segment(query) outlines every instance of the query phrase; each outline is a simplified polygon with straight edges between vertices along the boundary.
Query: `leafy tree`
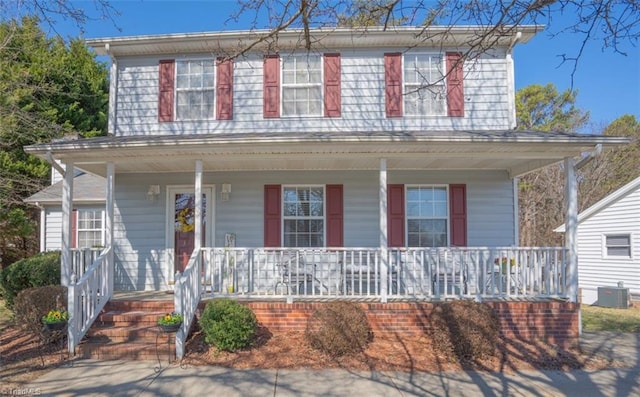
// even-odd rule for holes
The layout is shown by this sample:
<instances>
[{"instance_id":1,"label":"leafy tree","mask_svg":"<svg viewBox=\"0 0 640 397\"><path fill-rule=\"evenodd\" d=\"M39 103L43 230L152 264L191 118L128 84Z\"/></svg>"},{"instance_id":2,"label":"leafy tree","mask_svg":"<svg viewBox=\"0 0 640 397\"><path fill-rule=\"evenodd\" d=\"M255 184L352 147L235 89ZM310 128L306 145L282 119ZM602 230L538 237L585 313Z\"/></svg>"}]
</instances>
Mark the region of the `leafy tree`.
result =
<instances>
[{"instance_id":1,"label":"leafy tree","mask_svg":"<svg viewBox=\"0 0 640 397\"><path fill-rule=\"evenodd\" d=\"M516 98L517 129L523 130L528 129L533 129L545 131L573 131L585 125L589 118L589 112L583 112L575 107L576 97L579 91L567 89L560 94L554 85L550 83L544 86L537 84L527 86L517 91Z\"/></svg>"},{"instance_id":2,"label":"leafy tree","mask_svg":"<svg viewBox=\"0 0 640 397\"><path fill-rule=\"evenodd\" d=\"M552 230L564 221L563 201L564 197L564 175L560 164L532 172L520 178L519 187L519 202L520 244L526 246L556 246L562 244L562 236ZM557 89L552 83L545 86L539 85L530 85L519 90L516 94L516 107L517 129L523 130L558 131L574 131L585 125L589 117L588 113L575 107L577 91L567 90L561 93Z\"/></svg>"},{"instance_id":3,"label":"leafy tree","mask_svg":"<svg viewBox=\"0 0 640 397\"><path fill-rule=\"evenodd\" d=\"M603 153L598 156L581 171L580 186L580 210L585 209L609 194L636 178L640 175L640 122L632 115L623 115L604 128L603 135L628 137L632 140L628 145L622 146Z\"/></svg>"},{"instance_id":4,"label":"leafy tree","mask_svg":"<svg viewBox=\"0 0 640 397\"><path fill-rule=\"evenodd\" d=\"M520 179L519 192L520 244L527 246L553 246L562 244L562 235L553 232L553 229L564 222L564 190L565 178L563 165L560 164L529 173ZM578 184L578 201L579 211L584 210L618 188L640 175L640 125L634 116L626 115L614 121L601 131L603 135L632 137L631 144L602 153L586 166L577 171ZM516 110L519 129L532 129L544 131L576 131L588 122L588 113L575 107L577 91L567 90L560 93L551 83L545 86L533 85L523 88L516 93Z\"/></svg>"},{"instance_id":5,"label":"leafy tree","mask_svg":"<svg viewBox=\"0 0 640 397\"><path fill-rule=\"evenodd\" d=\"M47 163L25 153L23 146L71 136L88 137L106 134L108 94L107 68L104 64L96 62L93 54L80 39L72 39L67 43L60 38L47 38L35 17L25 17L21 21L11 20L0 24L0 111L0 256L3 266L27 254L38 244L30 243L16 245L14 240L25 234L10 235L18 230L9 224L16 224L16 217L24 216L23 222L33 222L28 219L29 213L22 200L47 185L50 167ZM32 241L35 236L32 232L29 237Z\"/></svg>"}]
</instances>

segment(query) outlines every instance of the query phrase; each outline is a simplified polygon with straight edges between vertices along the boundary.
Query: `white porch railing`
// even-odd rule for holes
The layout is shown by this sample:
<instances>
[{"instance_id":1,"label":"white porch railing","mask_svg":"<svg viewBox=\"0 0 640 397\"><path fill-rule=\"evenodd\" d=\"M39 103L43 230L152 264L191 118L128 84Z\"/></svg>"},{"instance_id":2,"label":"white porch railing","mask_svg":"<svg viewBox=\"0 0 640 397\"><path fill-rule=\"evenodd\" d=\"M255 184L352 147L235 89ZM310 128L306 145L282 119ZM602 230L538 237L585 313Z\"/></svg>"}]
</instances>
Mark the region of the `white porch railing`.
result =
<instances>
[{"instance_id":1,"label":"white porch railing","mask_svg":"<svg viewBox=\"0 0 640 397\"><path fill-rule=\"evenodd\" d=\"M448 298L465 297L478 299L504 297L546 297L567 298L566 273L566 248L546 248L454 247L426 249L388 249L386 258L382 258L382 250L373 248L312 249L268 248L203 248L203 263L207 288L213 294L271 297L350 297L397 298Z\"/></svg>"},{"instance_id":2,"label":"white porch railing","mask_svg":"<svg viewBox=\"0 0 640 397\"><path fill-rule=\"evenodd\" d=\"M175 276L174 297L174 303L175 311L183 316L183 322L180 328L176 334L176 355L179 360L184 356L185 350L185 342L187 338L192 324L195 318L195 314L202 294L201 281L202 257L200 249L195 248L183 273L177 272Z\"/></svg>"},{"instance_id":3,"label":"white porch railing","mask_svg":"<svg viewBox=\"0 0 640 397\"><path fill-rule=\"evenodd\" d=\"M106 247L90 266L83 273L79 279L72 273L70 282L68 286L68 310L69 314L68 327L68 350L70 354L75 354L75 348L86 333L111 297L113 293L113 262L112 247Z\"/></svg>"},{"instance_id":4,"label":"white porch railing","mask_svg":"<svg viewBox=\"0 0 640 397\"><path fill-rule=\"evenodd\" d=\"M75 274L76 280L80 279L84 274L89 266L96 260L103 250L103 248L84 248L80 249L71 249L71 268L70 277Z\"/></svg>"}]
</instances>

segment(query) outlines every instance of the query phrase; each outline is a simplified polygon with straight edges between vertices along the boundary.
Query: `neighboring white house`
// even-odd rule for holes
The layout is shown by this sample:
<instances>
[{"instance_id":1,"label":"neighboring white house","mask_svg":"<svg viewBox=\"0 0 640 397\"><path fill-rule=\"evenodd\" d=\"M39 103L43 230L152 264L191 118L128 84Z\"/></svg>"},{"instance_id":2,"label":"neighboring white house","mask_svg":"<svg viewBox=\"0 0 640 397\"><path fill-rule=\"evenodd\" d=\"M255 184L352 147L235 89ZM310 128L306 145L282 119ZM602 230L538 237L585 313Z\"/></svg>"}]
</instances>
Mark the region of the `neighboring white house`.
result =
<instances>
[{"instance_id":1,"label":"neighboring white house","mask_svg":"<svg viewBox=\"0 0 640 397\"><path fill-rule=\"evenodd\" d=\"M176 271L184 271L196 250L243 249L250 263L247 271L255 272L255 249L289 248L328 254L336 250L372 249L384 262L389 248L404 256L408 250L444 247L469 247L455 252L472 265L450 273L466 284L474 282L474 286L448 290L476 294L493 268L498 246L512 248L521 265L534 256L518 250L517 177L550 164L568 160L599 145L621 144L624 138L516 130L513 46L526 42L542 28L530 25L491 33L492 50L468 58L469 43L483 35L482 27L378 28L312 30L314 47L308 51L302 45L303 30L280 31L277 44L268 39L259 40L265 32L220 32L107 38L87 40L99 55L111 56L109 136L29 146L25 150L42 158L59 160L69 168L106 177L105 246L115 263L114 288L124 290L166 290L174 287ZM73 192L62 189L63 252L73 246ZM432 277L389 267L404 285ZM233 59L224 58L253 39L259 43L248 52ZM232 279L235 288L254 288L255 274L247 274L244 280ZM563 247L559 247L553 265L563 265ZM552 275L527 275L549 282ZM340 261L333 261L331 271L338 272ZM67 177L68 188L77 182Z\"/></svg>"},{"instance_id":2,"label":"neighboring white house","mask_svg":"<svg viewBox=\"0 0 640 397\"><path fill-rule=\"evenodd\" d=\"M598 287L617 287L619 282L623 282L624 287L629 289L630 294L640 296L640 176L582 212L578 215L578 226L577 237L578 253L579 287L582 292L582 302L588 304L597 304L598 296ZM554 231L564 232L564 224Z\"/></svg>"}]
</instances>

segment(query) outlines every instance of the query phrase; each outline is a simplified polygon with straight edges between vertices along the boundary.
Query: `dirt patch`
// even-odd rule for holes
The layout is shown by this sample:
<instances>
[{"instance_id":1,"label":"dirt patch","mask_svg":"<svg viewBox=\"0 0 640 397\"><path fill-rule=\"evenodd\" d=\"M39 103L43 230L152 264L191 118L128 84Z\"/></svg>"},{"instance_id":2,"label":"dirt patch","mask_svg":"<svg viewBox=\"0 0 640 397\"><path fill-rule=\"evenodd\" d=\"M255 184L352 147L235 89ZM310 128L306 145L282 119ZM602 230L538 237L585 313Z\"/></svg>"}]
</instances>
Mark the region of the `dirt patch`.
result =
<instances>
[{"instance_id":1,"label":"dirt patch","mask_svg":"<svg viewBox=\"0 0 640 397\"><path fill-rule=\"evenodd\" d=\"M58 341L54 343L45 344L11 324L7 324L0 332L0 375L2 391L21 390L28 388L31 381L43 375L52 369L67 363L66 343Z\"/></svg>"},{"instance_id":2,"label":"dirt patch","mask_svg":"<svg viewBox=\"0 0 640 397\"><path fill-rule=\"evenodd\" d=\"M205 344L202 333L196 332L187 343L187 353L183 362L192 365L215 365L232 368L298 369L302 368L313 369L341 368L351 370L399 371L408 372L432 372L469 370L479 370L510 373L521 370L540 369L568 370L575 369L583 369L594 370L615 367L622 367L621 363L611 361L598 356L587 355L577 349L559 350L554 346L542 343L531 344L514 341L503 341L495 356L482 360L463 362L456 357L439 354L427 335L404 336L375 336L366 350L353 355L336 358L324 354L312 348L306 341L303 333L292 333L270 334L266 329L261 329L252 348L232 353L219 351Z\"/></svg>"},{"instance_id":3,"label":"dirt patch","mask_svg":"<svg viewBox=\"0 0 640 397\"><path fill-rule=\"evenodd\" d=\"M581 369L594 370L615 367L624 367L621 363L581 353L578 349L562 350L542 343L530 344L508 341L501 346L499 352L492 358L474 362L462 363L456 357L438 354L427 335L407 336L375 336L367 349L354 355L335 358L325 355L309 346L305 340L303 333L289 333L271 334L267 329L261 329L252 348L233 353L219 352L205 344L203 335L199 332L194 333L187 343L187 352L183 363L190 365L214 365L239 369L255 368L274 369L318 369L339 368L351 370L401 371L406 372L418 371L423 372L458 371L468 369L512 373L519 370L536 369L553 369L562 370ZM3 390L23 389L29 387L29 383L52 369L69 363L65 345L58 342L44 345L10 324L0 333L0 375Z\"/></svg>"}]
</instances>

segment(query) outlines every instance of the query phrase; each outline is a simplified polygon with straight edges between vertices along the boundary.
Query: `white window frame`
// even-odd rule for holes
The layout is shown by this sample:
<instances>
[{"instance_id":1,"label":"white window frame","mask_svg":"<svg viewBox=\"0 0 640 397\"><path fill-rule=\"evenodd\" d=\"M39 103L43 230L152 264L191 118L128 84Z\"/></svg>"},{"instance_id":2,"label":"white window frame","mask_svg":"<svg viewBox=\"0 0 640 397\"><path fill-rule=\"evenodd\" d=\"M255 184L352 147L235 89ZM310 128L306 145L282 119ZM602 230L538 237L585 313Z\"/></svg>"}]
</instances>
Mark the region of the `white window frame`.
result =
<instances>
[{"instance_id":1,"label":"white window frame","mask_svg":"<svg viewBox=\"0 0 640 397\"><path fill-rule=\"evenodd\" d=\"M621 232L619 233L607 233L602 235L603 258L613 259L620 260L629 260L633 258L633 253L632 246L633 238L632 233L627 233ZM609 245L607 241L609 237L628 237L628 245ZM624 248L628 247L629 251L629 255L609 255L609 247L616 248Z\"/></svg>"},{"instance_id":2,"label":"white window frame","mask_svg":"<svg viewBox=\"0 0 640 397\"><path fill-rule=\"evenodd\" d=\"M407 247L414 247L409 244L409 220L444 220L446 229L446 239L445 246L449 247L451 239L450 215L449 211L450 207L450 197L449 186L445 184L412 184L408 185L405 185L404 199L405 203L405 239ZM409 215L409 190L414 188L428 189L438 188L438 189L442 188L445 190L446 198L445 206L446 208L446 218L438 217L418 217ZM433 248L431 247L423 247L426 248Z\"/></svg>"},{"instance_id":3,"label":"white window frame","mask_svg":"<svg viewBox=\"0 0 640 397\"><path fill-rule=\"evenodd\" d=\"M215 120L216 114L216 103L217 99L216 90L217 78L216 57L212 58L193 58L177 59L175 60L174 81L174 112L176 121L188 121L211 120ZM186 88L178 88L178 64L187 62L213 62L213 83L212 87ZM204 92L210 90L213 94L212 112L208 117L188 118L181 118L178 109L178 94L182 92Z\"/></svg>"},{"instance_id":4,"label":"white window frame","mask_svg":"<svg viewBox=\"0 0 640 397\"><path fill-rule=\"evenodd\" d=\"M292 55L285 58L283 56L280 60L280 113L283 118L298 118L321 117L324 115L324 56L320 54L308 54L304 55ZM320 92L320 101L319 112L316 114L286 114L285 109L285 89L308 88L312 88L314 87L318 87ZM317 57L319 61L320 81L317 83L304 82L306 83L285 83L284 72L285 74L285 60L288 61L295 60L296 67L300 59L304 62L313 57ZM309 104L308 99L306 104ZM309 70L307 66L307 71Z\"/></svg>"},{"instance_id":5,"label":"white window frame","mask_svg":"<svg viewBox=\"0 0 640 397\"><path fill-rule=\"evenodd\" d=\"M104 247L105 243L105 211L100 208L96 208L86 207L84 208L76 208L77 213L76 216L75 234L76 247L79 249L91 248ZM100 212L100 220L101 224L99 229L98 228L86 229L88 228L82 229L80 228L81 214L83 212ZM88 247L82 247L80 243L81 242L80 237L81 232L95 232L99 230L100 231L100 245L92 245Z\"/></svg>"},{"instance_id":6,"label":"white window frame","mask_svg":"<svg viewBox=\"0 0 640 397\"><path fill-rule=\"evenodd\" d=\"M446 77L446 58L443 53L423 52L417 53L406 53L402 58L402 66L403 98L404 114L407 116L418 116L422 117L426 116L435 117L447 116L447 107L446 96L447 92ZM443 72L441 78L434 81L427 81L427 83L437 87L442 87L440 93L436 93L432 87L427 85L416 82L409 83L406 74L406 69L408 58L420 58L428 57L431 63L431 58L440 58L440 70ZM418 95L441 95L440 99L442 106L442 110L438 113L435 112L421 113L422 112L412 113L413 106L408 106L408 102L412 101L411 97L414 93ZM416 74L420 73L416 71Z\"/></svg>"},{"instance_id":7,"label":"white window frame","mask_svg":"<svg viewBox=\"0 0 640 397\"><path fill-rule=\"evenodd\" d=\"M282 185L281 190L281 214L282 212L281 221L281 239L283 247L289 247L285 242L285 221L290 220L322 220L323 224L322 239L322 245L317 247L313 246L307 247L290 247L291 248L319 248L326 247L327 220L326 207L327 202L326 191L326 185L316 184L290 184L288 185ZM318 188L322 188L323 208L323 216L289 216L285 215L285 189L298 189L300 188L305 188L309 189Z\"/></svg>"}]
</instances>

